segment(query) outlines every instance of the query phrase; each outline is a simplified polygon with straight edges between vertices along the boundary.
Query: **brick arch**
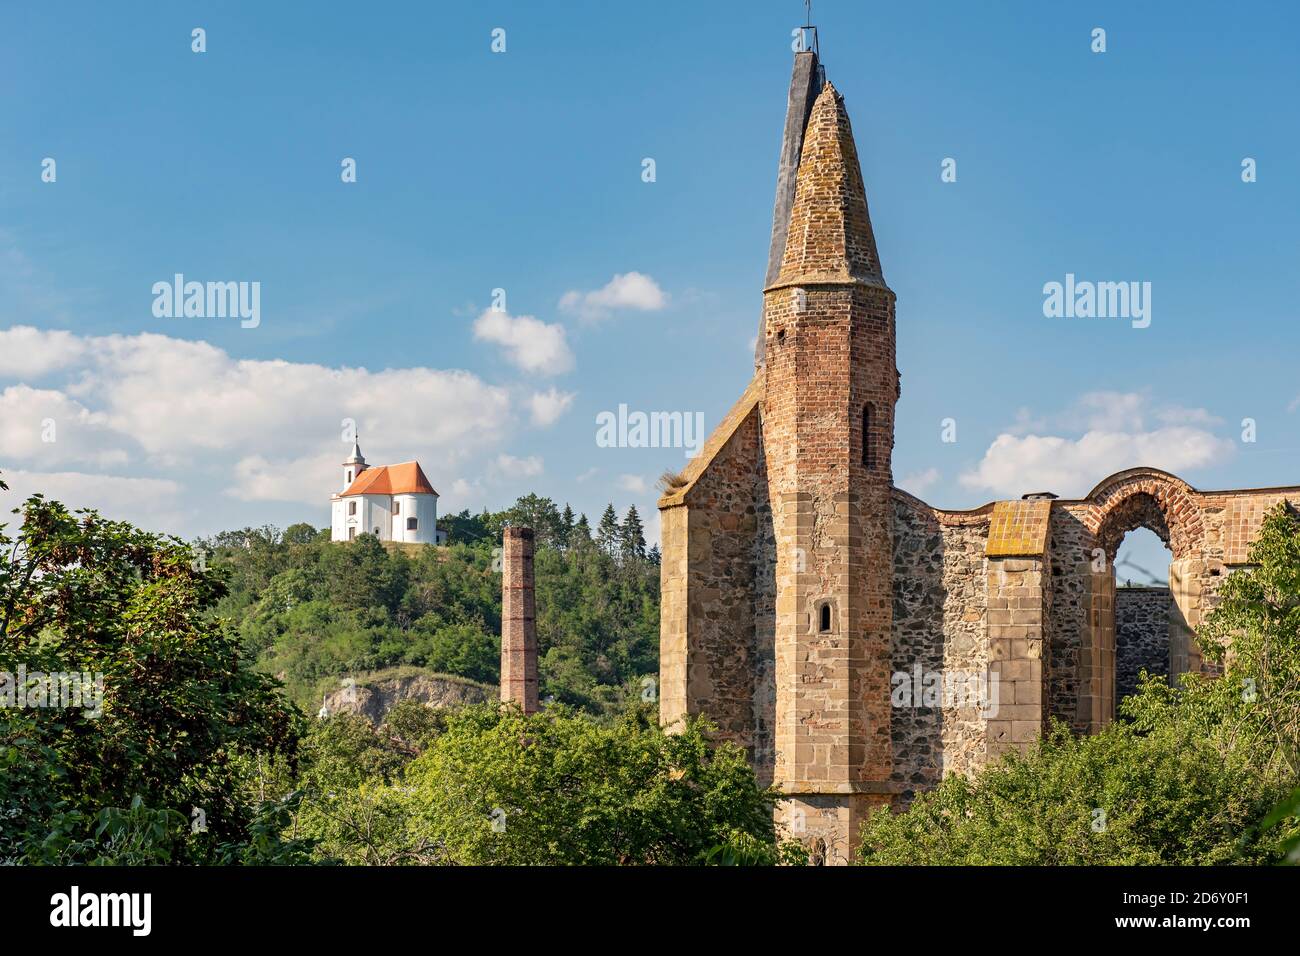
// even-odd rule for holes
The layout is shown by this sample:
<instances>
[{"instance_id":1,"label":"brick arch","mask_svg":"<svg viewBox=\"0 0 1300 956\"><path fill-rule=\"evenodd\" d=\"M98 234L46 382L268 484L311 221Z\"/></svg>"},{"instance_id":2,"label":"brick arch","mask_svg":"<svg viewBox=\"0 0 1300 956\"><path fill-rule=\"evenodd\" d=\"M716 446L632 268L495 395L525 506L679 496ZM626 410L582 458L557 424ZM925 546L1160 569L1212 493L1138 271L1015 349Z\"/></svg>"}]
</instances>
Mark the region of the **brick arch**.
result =
<instances>
[{"instance_id":1,"label":"brick arch","mask_svg":"<svg viewBox=\"0 0 1300 956\"><path fill-rule=\"evenodd\" d=\"M1180 478L1157 469L1139 468L1121 472L1104 480L1084 499L1092 506L1083 521L1112 562L1125 534L1139 527L1146 527L1158 534L1176 559L1190 557L1201 549L1204 531L1201 513L1193 497L1195 489Z\"/></svg>"}]
</instances>

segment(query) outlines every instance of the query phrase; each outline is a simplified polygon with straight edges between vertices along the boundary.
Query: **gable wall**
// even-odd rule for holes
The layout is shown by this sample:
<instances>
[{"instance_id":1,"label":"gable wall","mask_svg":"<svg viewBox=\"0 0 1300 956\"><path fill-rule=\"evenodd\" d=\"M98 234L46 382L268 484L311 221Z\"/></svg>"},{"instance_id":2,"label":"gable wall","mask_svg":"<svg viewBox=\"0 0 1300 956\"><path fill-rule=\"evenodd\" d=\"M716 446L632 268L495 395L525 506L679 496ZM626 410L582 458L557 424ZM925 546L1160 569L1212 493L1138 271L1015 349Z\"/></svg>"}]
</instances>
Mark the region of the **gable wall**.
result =
<instances>
[{"instance_id":1,"label":"gable wall","mask_svg":"<svg viewBox=\"0 0 1300 956\"><path fill-rule=\"evenodd\" d=\"M755 675L768 671L756 645L756 608L762 603L755 585L760 516L771 522L760 487L761 455L758 411L751 412L696 479L683 504L663 510L663 542L661 632L661 716L667 724L687 714L706 714L718 729L720 737L753 751L755 746ZM770 606L775 592L770 586L763 600Z\"/></svg>"}]
</instances>

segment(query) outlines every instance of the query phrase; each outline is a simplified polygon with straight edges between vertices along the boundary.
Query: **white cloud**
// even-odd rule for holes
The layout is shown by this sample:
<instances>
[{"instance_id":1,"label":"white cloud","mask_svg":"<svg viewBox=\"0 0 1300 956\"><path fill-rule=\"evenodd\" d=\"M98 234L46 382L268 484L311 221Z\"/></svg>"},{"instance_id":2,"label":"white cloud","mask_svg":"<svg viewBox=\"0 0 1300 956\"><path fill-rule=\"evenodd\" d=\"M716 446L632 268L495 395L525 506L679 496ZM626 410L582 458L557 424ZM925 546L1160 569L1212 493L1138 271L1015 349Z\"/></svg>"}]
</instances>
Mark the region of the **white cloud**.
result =
<instances>
[{"instance_id":1,"label":"white cloud","mask_svg":"<svg viewBox=\"0 0 1300 956\"><path fill-rule=\"evenodd\" d=\"M64 389L68 410L85 409L85 423L113 431L120 441L138 445L164 465L202 456L254 448L274 449L280 461L321 453L322 446L338 447L342 418L356 419L367 447L381 454L408 452L417 435L421 444L461 450L488 445L503 435L509 423L509 397L506 389L489 385L467 371L418 368L377 371L273 360L237 360L213 345L152 334L81 338L84 358L79 377ZM43 336L61 336L67 333L39 333Z\"/></svg>"},{"instance_id":2,"label":"white cloud","mask_svg":"<svg viewBox=\"0 0 1300 956\"><path fill-rule=\"evenodd\" d=\"M644 477L632 474L624 474L619 476L618 485L622 490L637 494L646 494L649 490L649 485Z\"/></svg>"},{"instance_id":3,"label":"white cloud","mask_svg":"<svg viewBox=\"0 0 1300 956\"><path fill-rule=\"evenodd\" d=\"M1115 431L1142 427L1143 414L1149 404L1147 398L1140 393L1093 392L1082 395L1060 420L1064 426L1086 430Z\"/></svg>"},{"instance_id":4,"label":"white cloud","mask_svg":"<svg viewBox=\"0 0 1300 956\"><path fill-rule=\"evenodd\" d=\"M1201 408L1190 408L1174 404L1156 404L1146 391L1136 392L1095 391L1084 394L1063 413L1053 420L1057 428L1076 431L1142 431L1148 417L1167 425L1199 425L1206 426L1222 424L1222 419ZM1019 434L1050 428L1045 419L1033 419L1023 408L1018 414Z\"/></svg>"},{"instance_id":5,"label":"white cloud","mask_svg":"<svg viewBox=\"0 0 1300 956\"><path fill-rule=\"evenodd\" d=\"M104 414L93 412L58 390L35 389L25 385L14 385L0 391L0 444L7 462L28 462L44 469L74 463L106 467L124 466L130 456L123 447L127 437L113 432Z\"/></svg>"},{"instance_id":6,"label":"white cloud","mask_svg":"<svg viewBox=\"0 0 1300 956\"><path fill-rule=\"evenodd\" d=\"M905 476L899 481L898 485L901 489L918 497L922 496L939 481L941 474L937 468L931 468Z\"/></svg>"},{"instance_id":7,"label":"white cloud","mask_svg":"<svg viewBox=\"0 0 1300 956\"><path fill-rule=\"evenodd\" d=\"M483 312L473 323L475 338L502 346L508 361L523 371L549 376L562 374L571 370L576 363L567 342L565 328L558 324L549 324L528 315L513 317L507 313L489 310Z\"/></svg>"},{"instance_id":8,"label":"white cloud","mask_svg":"<svg viewBox=\"0 0 1300 956\"><path fill-rule=\"evenodd\" d=\"M1294 413L1298 409L1300 409L1300 396L1297 396L1293 401L1288 404L1287 411L1290 413Z\"/></svg>"},{"instance_id":9,"label":"white cloud","mask_svg":"<svg viewBox=\"0 0 1300 956\"><path fill-rule=\"evenodd\" d=\"M225 489L225 494L241 499L263 501L290 501L318 505L322 504L330 492L341 490L342 484L340 462L342 456L338 451L288 460L272 461L260 455L246 456L235 463L236 482Z\"/></svg>"},{"instance_id":10,"label":"white cloud","mask_svg":"<svg viewBox=\"0 0 1300 956\"><path fill-rule=\"evenodd\" d=\"M324 515L329 494L341 486L341 463L350 446L341 440L343 418L356 421L363 451L373 464L420 458L434 486L466 471L474 457L494 452L515 425L509 389L488 384L467 371L421 368L372 370L273 360L241 360L210 344L153 334L94 336L20 328L0 332L0 358L14 348L30 349L42 370L59 372L59 383L38 389L21 383L0 390L0 442L6 468L23 467L35 475L74 474L100 469L110 474L107 487L122 488L120 480L167 479L168 487L184 487L185 519L206 520L216 509L194 505L197 495L226 500L297 502L317 506ZM128 493L108 500L105 512L119 518L138 513L138 508L112 509L131 500ZM0 363L0 380L23 366L4 358ZM46 419L54 419L55 442L44 442ZM62 477L43 490L51 493L73 480ZM167 527L174 533L189 533L191 525ZM160 527L157 514L145 526Z\"/></svg>"},{"instance_id":11,"label":"white cloud","mask_svg":"<svg viewBox=\"0 0 1300 956\"><path fill-rule=\"evenodd\" d=\"M16 470L4 472L0 477L9 485L9 492L0 492L0 500L6 513L34 493L43 493L47 499L62 502L70 511L82 508L98 509L106 518L128 521L148 530L168 532L186 519L178 499L182 487L175 481L165 479L94 474L78 472L40 472Z\"/></svg>"},{"instance_id":12,"label":"white cloud","mask_svg":"<svg viewBox=\"0 0 1300 956\"><path fill-rule=\"evenodd\" d=\"M642 311L659 311L667 305L668 297L651 276L634 271L616 275L602 288L590 291L570 290L561 297L559 307L564 311L576 314L589 321L596 321L607 317L613 311L623 309Z\"/></svg>"},{"instance_id":13,"label":"white cloud","mask_svg":"<svg viewBox=\"0 0 1300 956\"><path fill-rule=\"evenodd\" d=\"M28 326L16 326L0 331L0 377L11 378L21 376L27 379L41 377L54 370L66 368L82 360L86 349L86 340L66 331L44 331Z\"/></svg>"},{"instance_id":14,"label":"white cloud","mask_svg":"<svg viewBox=\"0 0 1300 956\"><path fill-rule=\"evenodd\" d=\"M1209 426L1222 424L1224 419L1210 414L1207 410L1199 408L1186 408L1174 405L1158 409L1155 414L1156 418L1163 423L1171 425L1198 425Z\"/></svg>"},{"instance_id":15,"label":"white cloud","mask_svg":"<svg viewBox=\"0 0 1300 956\"><path fill-rule=\"evenodd\" d=\"M482 483L477 480L471 481L464 478L458 478L453 481L450 489L452 498L460 503L460 511L468 507L472 510L476 510L470 505L470 498L483 495Z\"/></svg>"},{"instance_id":16,"label":"white cloud","mask_svg":"<svg viewBox=\"0 0 1300 956\"><path fill-rule=\"evenodd\" d=\"M1016 411L1015 423L1007 428L1008 433L1019 435L1031 433L1047 429L1050 427L1046 419L1035 415L1027 408L1022 407Z\"/></svg>"},{"instance_id":17,"label":"white cloud","mask_svg":"<svg viewBox=\"0 0 1300 956\"><path fill-rule=\"evenodd\" d=\"M531 477L539 475L543 472L544 464L542 459L536 455L522 458L503 453L496 456L495 467L502 476L519 477Z\"/></svg>"},{"instance_id":18,"label":"white cloud","mask_svg":"<svg viewBox=\"0 0 1300 956\"><path fill-rule=\"evenodd\" d=\"M545 392L536 392L530 397L529 401L532 423L544 427L552 425L568 410L577 393L562 392L554 387Z\"/></svg>"},{"instance_id":19,"label":"white cloud","mask_svg":"<svg viewBox=\"0 0 1300 956\"><path fill-rule=\"evenodd\" d=\"M999 434L975 468L961 476L962 485L1008 497L1045 490L1067 497L1080 497L1106 476L1140 465L1177 473L1215 463L1234 455L1235 443L1200 426L1218 420L1201 408L1161 407L1150 411L1144 395L1132 393L1090 393L1082 398L1064 418L1076 420L1085 431L1078 437L1064 437L1059 434ZM1148 415L1163 424L1150 429L1145 422Z\"/></svg>"}]
</instances>

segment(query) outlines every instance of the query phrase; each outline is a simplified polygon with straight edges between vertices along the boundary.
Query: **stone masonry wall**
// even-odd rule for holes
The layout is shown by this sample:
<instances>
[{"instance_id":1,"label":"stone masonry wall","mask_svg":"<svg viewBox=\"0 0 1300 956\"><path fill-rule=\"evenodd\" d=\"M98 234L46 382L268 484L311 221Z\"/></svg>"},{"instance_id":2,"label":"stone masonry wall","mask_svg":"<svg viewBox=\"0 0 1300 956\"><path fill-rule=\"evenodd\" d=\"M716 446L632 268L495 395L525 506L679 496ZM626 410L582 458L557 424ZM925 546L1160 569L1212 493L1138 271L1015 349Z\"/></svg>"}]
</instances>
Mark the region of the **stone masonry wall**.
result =
<instances>
[{"instance_id":1,"label":"stone masonry wall","mask_svg":"<svg viewBox=\"0 0 1300 956\"><path fill-rule=\"evenodd\" d=\"M661 625L662 715L666 720L687 714L706 713L718 728L720 737L753 751L755 724L755 675L771 668L756 653L755 609L759 602L755 589L755 564L759 514L756 505L759 453L759 425L757 412L746 417L691 488L686 505L665 510L664 535L666 547L671 540L674 557L684 545L686 570L684 591L669 593L668 585L680 586L678 566L664 567L665 603L671 617Z\"/></svg>"},{"instance_id":2,"label":"stone masonry wall","mask_svg":"<svg viewBox=\"0 0 1300 956\"><path fill-rule=\"evenodd\" d=\"M1144 669L1150 674L1169 676L1169 616L1172 597L1168 588L1154 587L1116 588L1115 595L1116 637L1116 701L1134 693L1137 689L1139 672Z\"/></svg>"},{"instance_id":3,"label":"stone masonry wall","mask_svg":"<svg viewBox=\"0 0 1300 956\"><path fill-rule=\"evenodd\" d=\"M1050 535L1052 606L1048 630L1047 660L1048 714L1069 724L1078 732L1087 732L1091 720L1080 711L1080 698L1092 624L1091 563L1096 542L1079 517L1069 507L1053 507L1051 516Z\"/></svg>"},{"instance_id":4,"label":"stone masonry wall","mask_svg":"<svg viewBox=\"0 0 1300 956\"><path fill-rule=\"evenodd\" d=\"M776 616L776 543L772 512L765 478L766 470L761 439L758 444L754 498L755 533L752 542L753 583L752 588L752 613L754 621L753 653L754 671L752 675L752 729L749 752L759 785L769 787L774 779L776 726L775 642Z\"/></svg>"},{"instance_id":5,"label":"stone masonry wall","mask_svg":"<svg viewBox=\"0 0 1300 956\"><path fill-rule=\"evenodd\" d=\"M901 675L940 673L951 679L988 673L988 658L984 623L986 606L984 555L987 528L980 526L942 526L929 509L921 510L907 500L896 499L894 533L894 600L892 664L896 692ZM901 802L906 805L917 791L931 789L950 773L969 774L983 764L986 753L984 716L966 700L940 707L918 706L914 699L909 706L893 706L890 732L894 748L893 781L899 785Z\"/></svg>"}]
</instances>

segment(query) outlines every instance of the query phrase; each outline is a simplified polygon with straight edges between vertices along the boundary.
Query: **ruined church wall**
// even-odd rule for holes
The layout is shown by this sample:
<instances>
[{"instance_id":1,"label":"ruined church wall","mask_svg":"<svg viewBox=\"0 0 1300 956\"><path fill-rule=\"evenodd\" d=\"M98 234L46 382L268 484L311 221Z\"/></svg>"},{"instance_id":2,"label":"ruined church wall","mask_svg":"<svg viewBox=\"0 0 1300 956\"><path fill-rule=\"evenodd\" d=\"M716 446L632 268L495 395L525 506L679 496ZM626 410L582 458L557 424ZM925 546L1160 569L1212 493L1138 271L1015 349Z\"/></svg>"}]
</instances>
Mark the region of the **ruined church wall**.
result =
<instances>
[{"instance_id":1,"label":"ruined church wall","mask_svg":"<svg viewBox=\"0 0 1300 956\"><path fill-rule=\"evenodd\" d=\"M754 751L756 714L763 709L755 694L755 675L772 670L763 660L756 645L756 607L772 603L773 596L761 597L756 588L760 511L759 494L765 498L765 484L758 479L760 458L758 416L755 412L741 424L695 482L683 505L663 510L664 554L675 556L671 565L666 561L662 570L661 671L663 678L661 716L666 724L687 714L705 714L717 727L720 737Z\"/></svg>"},{"instance_id":2,"label":"ruined church wall","mask_svg":"<svg viewBox=\"0 0 1300 956\"><path fill-rule=\"evenodd\" d=\"M921 510L907 500L894 500L894 586L891 664L893 673L912 675L918 663L923 674L938 673L951 676L987 674L989 662L986 629L987 594L985 568L986 524L942 525L930 509ZM892 707L893 781L900 789L902 803L909 802L915 792L933 788L949 773L969 774L983 764L986 756L986 721L978 707L966 705L932 707L918 706Z\"/></svg>"},{"instance_id":3,"label":"ruined church wall","mask_svg":"<svg viewBox=\"0 0 1300 956\"><path fill-rule=\"evenodd\" d=\"M1083 521L1083 509L1069 506L1052 507L1049 529L1049 548L1051 567L1051 610L1046 631L1047 714L1065 722L1078 732L1087 732L1092 722L1091 708L1088 700L1095 643L1101 640L1100 634L1094 635L1102 624L1094 593L1093 553L1098 544Z\"/></svg>"}]
</instances>

